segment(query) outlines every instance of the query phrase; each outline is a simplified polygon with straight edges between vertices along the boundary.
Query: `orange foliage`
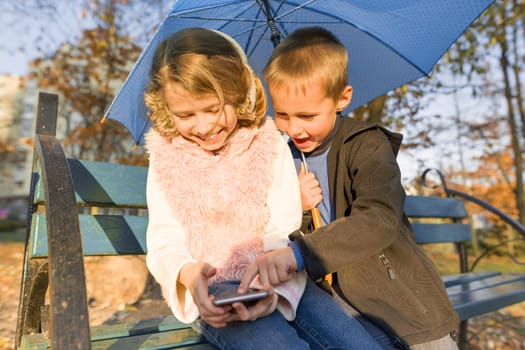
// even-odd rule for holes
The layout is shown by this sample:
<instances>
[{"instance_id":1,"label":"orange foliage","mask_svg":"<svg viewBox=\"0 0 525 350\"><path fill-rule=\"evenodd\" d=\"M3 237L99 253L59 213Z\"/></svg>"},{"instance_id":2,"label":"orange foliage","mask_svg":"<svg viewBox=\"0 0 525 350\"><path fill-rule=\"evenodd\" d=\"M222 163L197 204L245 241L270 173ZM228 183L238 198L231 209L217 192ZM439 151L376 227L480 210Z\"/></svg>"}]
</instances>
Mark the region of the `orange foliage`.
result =
<instances>
[{"instance_id":1,"label":"orange foliage","mask_svg":"<svg viewBox=\"0 0 525 350\"><path fill-rule=\"evenodd\" d=\"M449 179L464 175L468 182L466 185L460 185L455 182L449 182L448 187L467 193L483 200L502 211L513 218L518 218L518 210L515 197L516 179L514 178L513 161L509 149L504 152L500 153L485 154L480 158L481 162L475 170L462 174L458 172L450 174L446 177ZM497 217L475 204L467 203L468 210L471 214L482 213L493 223L498 223Z\"/></svg>"}]
</instances>

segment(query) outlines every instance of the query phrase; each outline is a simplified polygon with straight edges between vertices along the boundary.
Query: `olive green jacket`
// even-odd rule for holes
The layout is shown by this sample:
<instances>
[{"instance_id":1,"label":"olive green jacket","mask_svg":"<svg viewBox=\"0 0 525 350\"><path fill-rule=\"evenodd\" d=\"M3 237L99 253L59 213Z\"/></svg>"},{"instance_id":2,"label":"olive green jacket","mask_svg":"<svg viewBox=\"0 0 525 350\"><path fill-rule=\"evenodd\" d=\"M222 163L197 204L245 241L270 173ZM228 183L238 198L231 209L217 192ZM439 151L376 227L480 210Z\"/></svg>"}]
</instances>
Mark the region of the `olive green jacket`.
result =
<instances>
[{"instance_id":1,"label":"olive green jacket","mask_svg":"<svg viewBox=\"0 0 525 350\"><path fill-rule=\"evenodd\" d=\"M335 209L336 220L307 235L295 238L303 256L308 274L315 281L326 274L335 272L334 289L356 309L386 331L396 334L409 344L419 344L443 337L458 328L459 320L449 301L441 278L434 264L421 248L414 242L412 229L403 211L405 193L401 184L400 172L396 158L402 139L401 135L387 131L379 126L355 120L348 117L342 117L338 132L334 138L328 156L328 174L332 204Z\"/></svg>"}]
</instances>

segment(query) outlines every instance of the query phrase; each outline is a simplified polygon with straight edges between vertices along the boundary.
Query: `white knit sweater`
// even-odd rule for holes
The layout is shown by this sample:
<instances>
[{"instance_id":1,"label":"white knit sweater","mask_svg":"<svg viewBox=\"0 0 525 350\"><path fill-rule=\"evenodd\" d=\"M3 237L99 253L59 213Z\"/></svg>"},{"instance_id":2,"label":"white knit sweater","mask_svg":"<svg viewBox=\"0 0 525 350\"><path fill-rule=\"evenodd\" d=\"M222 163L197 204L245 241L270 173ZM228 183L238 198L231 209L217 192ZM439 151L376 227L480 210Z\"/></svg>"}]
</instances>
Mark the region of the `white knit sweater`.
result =
<instances>
[{"instance_id":1,"label":"white knit sweater","mask_svg":"<svg viewBox=\"0 0 525 350\"><path fill-rule=\"evenodd\" d=\"M167 301L174 314L180 321L188 323L193 321L200 315L191 295L176 279L185 263L203 261L217 268L218 272L209 283L227 280L240 280L245 269L259 254L285 246L288 241L288 234L300 227L302 213L298 181L292 158L288 146L268 117L260 128L242 128L232 136L227 145L217 156L207 153L197 145L179 136L170 141L151 129L146 136L146 147L150 155L150 164L147 186L147 195L149 214L147 237L148 252L147 259L148 268L161 286ZM275 288L279 298L278 308L289 321L295 318L295 312L306 283L305 274L297 274L293 280Z\"/></svg>"}]
</instances>

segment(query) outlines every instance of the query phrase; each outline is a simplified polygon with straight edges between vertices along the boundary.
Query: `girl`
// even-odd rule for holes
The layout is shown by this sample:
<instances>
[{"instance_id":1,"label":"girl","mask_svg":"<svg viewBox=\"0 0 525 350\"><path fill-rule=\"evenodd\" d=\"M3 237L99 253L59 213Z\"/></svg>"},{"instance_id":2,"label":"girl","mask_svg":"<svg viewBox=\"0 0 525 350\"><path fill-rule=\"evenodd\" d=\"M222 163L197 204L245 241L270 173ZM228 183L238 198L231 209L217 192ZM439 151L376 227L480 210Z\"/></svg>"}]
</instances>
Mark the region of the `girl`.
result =
<instances>
[{"instance_id":1,"label":"girl","mask_svg":"<svg viewBox=\"0 0 525 350\"><path fill-rule=\"evenodd\" d=\"M331 297L305 278L304 273L287 272L294 277L273 289L270 285L253 287L267 290L270 295L249 306L238 302L228 306L213 306L213 294L239 282L247 266L265 252L287 246L289 234L301 225L300 192L292 158L285 142L271 119L265 117L266 97L261 83L249 67L244 53L232 38L215 31L199 28L191 28L175 33L160 44L155 53L145 100L154 127L146 134L146 147L150 157L147 191L149 218L147 237L148 250L147 261L148 267L161 286L166 299L175 316L183 322L190 323L212 343L223 349L352 349L374 349L379 348L356 320L349 318Z\"/></svg>"}]
</instances>

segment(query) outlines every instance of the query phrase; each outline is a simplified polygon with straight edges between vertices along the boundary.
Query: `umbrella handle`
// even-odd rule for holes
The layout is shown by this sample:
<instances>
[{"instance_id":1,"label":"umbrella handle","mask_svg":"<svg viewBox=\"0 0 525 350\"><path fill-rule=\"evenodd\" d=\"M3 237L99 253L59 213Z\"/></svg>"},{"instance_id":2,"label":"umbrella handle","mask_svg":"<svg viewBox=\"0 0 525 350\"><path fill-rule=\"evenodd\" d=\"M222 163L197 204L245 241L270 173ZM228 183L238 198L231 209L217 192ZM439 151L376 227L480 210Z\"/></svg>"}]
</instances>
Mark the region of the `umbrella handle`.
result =
<instances>
[{"instance_id":1,"label":"umbrella handle","mask_svg":"<svg viewBox=\"0 0 525 350\"><path fill-rule=\"evenodd\" d=\"M313 221L314 229L316 229L322 226L322 221L319 208L315 207L310 210L311 212ZM331 287L333 281L332 274L328 274L324 276L324 280L326 280Z\"/></svg>"},{"instance_id":2,"label":"umbrella handle","mask_svg":"<svg viewBox=\"0 0 525 350\"><path fill-rule=\"evenodd\" d=\"M314 229L316 229L322 226L322 221L320 213L319 208L315 207L316 208L312 208L311 211L313 221Z\"/></svg>"}]
</instances>

